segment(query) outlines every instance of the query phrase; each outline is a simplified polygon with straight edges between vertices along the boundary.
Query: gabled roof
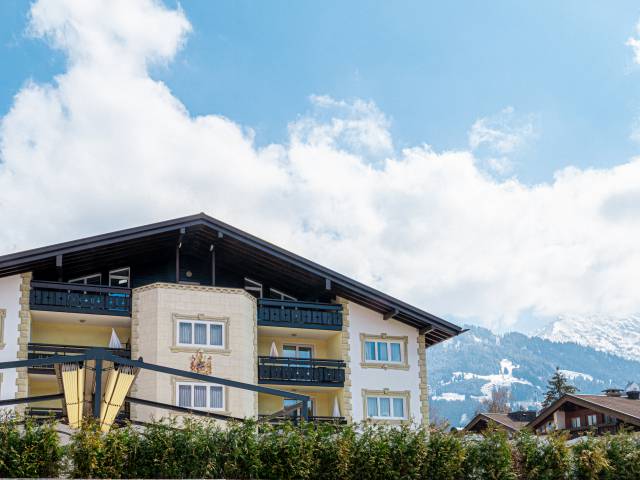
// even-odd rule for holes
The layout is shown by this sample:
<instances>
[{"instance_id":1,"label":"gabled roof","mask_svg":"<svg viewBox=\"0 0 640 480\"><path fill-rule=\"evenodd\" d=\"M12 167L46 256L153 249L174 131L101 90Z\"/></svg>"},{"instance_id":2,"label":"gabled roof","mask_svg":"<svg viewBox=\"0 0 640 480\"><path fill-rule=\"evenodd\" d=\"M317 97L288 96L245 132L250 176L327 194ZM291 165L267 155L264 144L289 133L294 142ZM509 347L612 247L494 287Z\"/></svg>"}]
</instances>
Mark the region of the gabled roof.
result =
<instances>
[{"instance_id":1,"label":"gabled roof","mask_svg":"<svg viewBox=\"0 0 640 480\"><path fill-rule=\"evenodd\" d=\"M518 431L527 425L528 422L524 421L517 421L513 419L506 413L478 413L464 428L465 431L472 431L473 429L479 422L484 421L488 423L493 422L503 427L512 432Z\"/></svg>"},{"instance_id":2,"label":"gabled roof","mask_svg":"<svg viewBox=\"0 0 640 480\"><path fill-rule=\"evenodd\" d=\"M533 429L537 428L565 403L571 403L597 412L616 417L626 423L638 426L640 427L640 400L635 400L624 397L613 397L601 395L566 394L541 411L539 414L528 426Z\"/></svg>"},{"instance_id":3,"label":"gabled roof","mask_svg":"<svg viewBox=\"0 0 640 480\"><path fill-rule=\"evenodd\" d=\"M428 345L432 345L465 332L462 328L447 321L354 280L218 220L203 213L194 215L57 244L7 255L0 256L0 277L32 270L38 266L49 265L59 255L79 254L86 251L110 248L120 243L145 241L149 237L158 237L192 227L202 227L210 230L219 237L232 239L246 251L269 257L273 260L296 270L328 281L337 294L420 329L425 329ZM144 244L137 247L144 248Z\"/></svg>"}]
</instances>

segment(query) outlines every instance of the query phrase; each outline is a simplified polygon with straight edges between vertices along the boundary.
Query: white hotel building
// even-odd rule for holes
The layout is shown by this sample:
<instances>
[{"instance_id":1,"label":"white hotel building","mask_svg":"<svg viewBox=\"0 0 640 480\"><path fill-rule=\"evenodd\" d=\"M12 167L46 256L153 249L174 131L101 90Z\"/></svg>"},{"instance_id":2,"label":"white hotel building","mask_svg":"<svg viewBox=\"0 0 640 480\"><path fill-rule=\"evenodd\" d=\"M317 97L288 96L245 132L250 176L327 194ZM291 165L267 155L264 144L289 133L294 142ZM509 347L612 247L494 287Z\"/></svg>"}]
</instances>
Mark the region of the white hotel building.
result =
<instances>
[{"instance_id":1,"label":"white hotel building","mask_svg":"<svg viewBox=\"0 0 640 480\"><path fill-rule=\"evenodd\" d=\"M426 348L463 332L460 327L203 214L191 216L31 250L0 257L0 362L81 354L91 347L103 347L120 357L259 386L258 391L143 369L138 373L118 415L138 422L191 410L215 414L216 418L266 418L273 420L295 414L294 401L268 392L270 388L309 396L309 419L354 422L366 420L389 423L428 422L428 402ZM0 369L0 400L43 397L14 407L34 415L47 414L68 415L60 373L51 364ZM95 380L82 393L89 402L95 389ZM97 392L102 396L109 390L107 374Z\"/></svg>"}]
</instances>

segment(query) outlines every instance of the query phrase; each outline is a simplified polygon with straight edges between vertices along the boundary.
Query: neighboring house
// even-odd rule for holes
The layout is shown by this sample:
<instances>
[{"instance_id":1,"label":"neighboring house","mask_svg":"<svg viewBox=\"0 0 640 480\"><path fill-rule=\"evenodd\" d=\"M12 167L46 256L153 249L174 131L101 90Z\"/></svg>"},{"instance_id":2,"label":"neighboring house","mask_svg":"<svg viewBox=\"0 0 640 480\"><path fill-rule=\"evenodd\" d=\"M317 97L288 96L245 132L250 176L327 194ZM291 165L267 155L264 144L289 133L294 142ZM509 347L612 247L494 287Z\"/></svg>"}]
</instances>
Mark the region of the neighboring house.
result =
<instances>
[{"instance_id":1,"label":"neighboring house","mask_svg":"<svg viewBox=\"0 0 640 480\"><path fill-rule=\"evenodd\" d=\"M351 421L370 420L395 423L409 420L428 422L426 348L462 333L460 327L203 214L191 216L8 255L0 257L0 362L64 353L82 352L84 347L110 347L119 355L152 363L310 395L312 415L318 419L339 417ZM141 370L133 385L130 395L155 402L205 410L242 418L273 414L290 405L288 401L275 396ZM0 371L0 395L2 399L58 393L58 384L52 368L42 367ZM170 413L154 406L133 404L126 413L133 420L143 421ZM31 412L61 408L60 399L29 406Z\"/></svg>"},{"instance_id":2,"label":"neighboring house","mask_svg":"<svg viewBox=\"0 0 640 480\"><path fill-rule=\"evenodd\" d=\"M520 430L536 417L536 411L518 411L506 413L479 413L464 427L464 431L472 433L480 433L487 429L490 425L494 425L498 428L504 429L508 433L509 437Z\"/></svg>"},{"instance_id":3,"label":"neighboring house","mask_svg":"<svg viewBox=\"0 0 640 480\"><path fill-rule=\"evenodd\" d=\"M543 435L556 430L564 430L574 437L590 431L598 435L606 433L614 433L623 427L634 430L640 430L640 401L638 397L638 390L630 389L631 385L627 389L626 396L622 396L622 390L611 389L606 391L606 395L587 395L571 394L565 395L540 412L538 416L527 426L537 434Z\"/></svg>"}]
</instances>

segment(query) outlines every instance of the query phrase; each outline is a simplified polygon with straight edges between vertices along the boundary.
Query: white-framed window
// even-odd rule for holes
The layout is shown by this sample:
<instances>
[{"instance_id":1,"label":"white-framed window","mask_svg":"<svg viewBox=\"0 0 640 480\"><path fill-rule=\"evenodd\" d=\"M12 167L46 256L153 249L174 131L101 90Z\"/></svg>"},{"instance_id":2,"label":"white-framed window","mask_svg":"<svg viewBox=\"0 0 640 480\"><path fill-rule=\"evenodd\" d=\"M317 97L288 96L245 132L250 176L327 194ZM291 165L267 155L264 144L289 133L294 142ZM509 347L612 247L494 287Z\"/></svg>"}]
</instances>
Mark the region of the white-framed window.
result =
<instances>
[{"instance_id":1,"label":"white-framed window","mask_svg":"<svg viewBox=\"0 0 640 480\"><path fill-rule=\"evenodd\" d=\"M263 297L263 288L262 284L254 280L245 277L244 280L245 287L244 285L245 290L255 297L259 299Z\"/></svg>"},{"instance_id":2,"label":"white-framed window","mask_svg":"<svg viewBox=\"0 0 640 480\"><path fill-rule=\"evenodd\" d=\"M313 346L309 345L289 344L284 344L282 356L288 358L309 359L313 358Z\"/></svg>"},{"instance_id":3,"label":"white-framed window","mask_svg":"<svg viewBox=\"0 0 640 480\"><path fill-rule=\"evenodd\" d=\"M79 277L69 280L68 284L69 283L89 285L102 285L101 278L101 273L95 273L87 276Z\"/></svg>"},{"instance_id":4,"label":"white-framed window","mask_svg":"<svg viewBox=\"0 0 640 480\"><path fill-rule=\"evenodd\" d=\"M572 417L571 420L571 428L580 428L581 426L581 421L580 417Z\"/></svg>"},{"instance_id":5,"label":"white-framed window","mask_svg":"<svg viewBox=\"0 0 640 480\"><path fill-rule=\"evenodd\" d=\"M121 287L128 288L130 285L130 267L124 267L109 271L109 286L116 287Z\"/></svg>"},{"instance_id":6,"label":"white-framed window","mask_svg":"<svg viewBox=\"0 0 640 480\"><path fill-rule=\"evenodd\" d=\"M402 342L389 340L375 340L366 340L364 346L364 360L368 362L395 363L402 363L404 354Z\"/></svg>"},{"instance_id":7,"label":"white-framed window","mask_svg":"<svg viewBox=\"0 0 640 480\"><path fill-rule=\"evenodd\" d=\"M195 382L176 382L176 404L181 407L208 410L216 410L225 411L225 387L220 385L214 384Z\"/></svg>"},{"instance_id":8,"label":"white-framed window","mask_svg":"<svg viewBox=\"0 0 640 480\"><path fill-rule=\"evenodd\" d=\"M590 414L588 415L587 416L587 422L588 426L595 426L597 423L597 414Z\"/></svg>"},{"instance_id":9,"label":"white-framed window","mask_svg":"<svg viewBox=\"0 0 640 480\"><path fill-rule=\"evenodd\" d=\"M193 320L187 320L181 319L176 322L177 333L176 331L177 346L201 346L209 348L225 348L225 322Z\"/></svg>"},{"instance_id":10,"label":"white-framed window","mask_svg":"<svg viewBox=\"0 0 640 480\"><path fill-rule=\"evenodd\" d=\"M405 420L407 419L406 397L398 396L367 396L366 398L367 418L374 419Z\"/></svg>"},{"instance_id":11,"label":"white-framed window","mask_svg":"<svg viewBox=\"0 0 640 480\"><path fill-rule=\"evenodd\" d=\"M270 287L269 291L270 295L270 298L282 300L297 301L297 298L294 297L276 289Z\"/></svg>"}]
</instances>

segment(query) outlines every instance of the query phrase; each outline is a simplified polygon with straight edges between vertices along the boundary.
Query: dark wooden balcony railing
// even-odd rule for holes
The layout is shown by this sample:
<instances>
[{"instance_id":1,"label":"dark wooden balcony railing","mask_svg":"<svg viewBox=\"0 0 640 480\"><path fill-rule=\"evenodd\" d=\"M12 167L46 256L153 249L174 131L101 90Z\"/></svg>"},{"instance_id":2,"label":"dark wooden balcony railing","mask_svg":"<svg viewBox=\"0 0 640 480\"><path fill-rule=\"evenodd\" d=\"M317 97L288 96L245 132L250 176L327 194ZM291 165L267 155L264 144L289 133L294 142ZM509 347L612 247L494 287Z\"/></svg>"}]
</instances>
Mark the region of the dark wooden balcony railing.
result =
<instances>
[{"instance_id":1,"label":"dark wooden balcony railing","mask_svg":"<svg viewBox=\"0 0 640 480\"><path fill-rule=\"evenodd\" d=\"M63 312L81 312L85 313L124 316L131 316L131 290L127 288L55 282L31 281L30 308L34 310L56 311Z\"/></svg>"},{"instance_id":2,"label":"dark wooden balcony railing","mask_svg":"<svg viewBox=\"0 0 640 480\"><path fill-rule=\"evenodd\" d=\"M91 347L87 346L78 346L62 345L38 343L28 343L28 358L30 359L50 357L56 355L67 355L71 356L84 353ZM46 374L54 374L54 365L44 365L36 367L29 367L29 373ZM130 358L131 354L129 347L120 349L106 349L111 353L117 356L126 358Z\"/></svg>"},{"instance_id":3,"label":"dark wooden balcony railing","mask_svg":"<svg viewBox=\"0 0 640 480\"><path fill-rule=\"evenodd\" d=\"M267 326L273 326L330 330L342 330L342 306L334 304L267 299L258 299L258 325Z\"/></svg>"},{"instance_id":4,"label":"dark wooden balcony railing","mask_svg":"<svg viewBox=\"0 0 640 480\"><path fill-rule=\"evenodd\" d=\"M287 384L306 385L329 386L343 386L345 378L345 362L339 360L317 359L302 359L282 357L265 357L261 356L258 360L258 377L259 383L266 384Z\"/></svg>"},{"instance_id":5,"label":"dark wooden balcony railing","mask_svg":"<svg viewBox=\"0 0 640 480\"><path fill-rule=\"evenodd\" d=\"M322 416L314 415L308 415L308 422L319 423L347 424L345 417ZM300 414L295 415L285 415L274 417L270 415L259 415L259 419L268 418L267 423L276 424L284 423L289 421L294 423L300 419Z\"/></svg>"}]
</instances>

